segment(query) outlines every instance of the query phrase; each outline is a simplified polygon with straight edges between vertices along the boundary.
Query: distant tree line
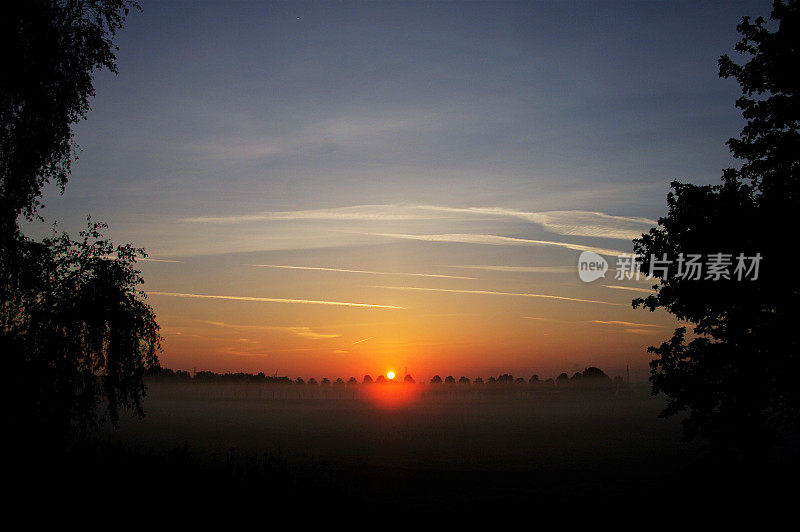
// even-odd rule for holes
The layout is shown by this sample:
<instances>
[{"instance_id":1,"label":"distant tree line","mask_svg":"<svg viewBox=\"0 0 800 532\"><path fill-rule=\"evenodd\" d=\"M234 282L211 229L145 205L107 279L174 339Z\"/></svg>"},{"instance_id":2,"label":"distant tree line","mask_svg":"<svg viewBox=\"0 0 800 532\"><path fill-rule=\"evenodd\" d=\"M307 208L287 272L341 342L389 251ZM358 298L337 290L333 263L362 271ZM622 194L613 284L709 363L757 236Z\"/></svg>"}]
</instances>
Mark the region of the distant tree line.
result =
<instances>
[{"instance_id":1,"label":"distant tree line","mask_svg":"<svg viewBox=\"0 0 800 532\"><path fill-rule=\"evenodd\" d=\"M196 371L193 376L190 372L157 367L150 370L147 375L152 379L175 382L230 383L251 383L284 384L312 386L328 386L390 384L416 384L415 379L408 373L403 379L389 380L381 374L373 380L371 375L364 375L360 381L353 376L348 379L338 378L334 380L323 378L319 381L312 377L306 380L301 377L294 379L286 376L268 375L262 372L254 374L241 372L231 373L217 373L210 371ZM612 379L598 367L589 367L580 372L575 372L571 377L565 372L554 378L541 379L536 373L527 379L506 373L497 377L491 376L484 380L481 376L473 379L463 376L456 380L454 376L448 376L443 379L437 374L428 381L432 385L469 385L473 386L492 385L518 385L552 387L574 385L603 386L618 386L624 384L623 377L617 376Z\"/></svg>"},{"instance_id":2,"label":"distant tree line","mask_svg":"<svg viewBox=\"0 0 800 532\"><path fill-rule=\"evenodd\" d=\"M612 380L607 374L597 367L589 367L581 372L575 372L571 378L567 373L562 373L554 379L553 378L541 379L536 373L527 379L520 377L516 378L509 373L502 374L497 377L491 376L485 381L479 376L473 380L463 375L457 380L452 376L448 376L443 380L438 374L430 379L430 384L435 385L485 385L519 385L542 386L564 386L569 384L604 385L620 384L624 382L622 376L617 376Z\"/></svg>"}]
</instances>

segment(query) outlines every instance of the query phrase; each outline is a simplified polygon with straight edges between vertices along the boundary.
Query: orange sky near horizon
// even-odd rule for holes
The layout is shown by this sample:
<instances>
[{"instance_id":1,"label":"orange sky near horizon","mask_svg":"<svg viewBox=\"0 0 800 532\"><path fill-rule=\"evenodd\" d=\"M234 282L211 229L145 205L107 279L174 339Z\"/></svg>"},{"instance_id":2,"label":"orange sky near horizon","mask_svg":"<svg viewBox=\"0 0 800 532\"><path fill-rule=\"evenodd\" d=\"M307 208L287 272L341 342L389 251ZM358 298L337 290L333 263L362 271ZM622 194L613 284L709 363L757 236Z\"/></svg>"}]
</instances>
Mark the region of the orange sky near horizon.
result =
<instances>
[{"instance_id":1,"label":"orange sky near horizon","mask_svg":"<svg viewBox=\"0 0 800 532\"><path fill-rule=\"evenodd\" d=\"M306 378L346 378L406 371L425 382L434 374L475 377L510 373L528 378L534 373L546 378L596 365L611 375L622 375L630 364L633 379L645 380L649 358L645 347L667 339L676 321L664 314L631 309L630 301L648 287L648 281L616 281L610 271L606 279L588 285L578 280L575 251L501 250L497 247L455 243L406 242L328 250L326 259L311 266L299 256L257 267L248 262L220 265L218 259L186 258L171 263L145 262L142 267L155 273L145 277L159 282L146 285L165 338L162 364L173 369L260 372ZM507 265L518 257L537 263L536 256L561 261L562 266L529 267ZM462 259L506 259L504 264L441 265L455 254ZM386 261L395 247L400 247L402 260ZM207 274L195 276L191 272L199 269Z\"/></svg>"}]
</instances>

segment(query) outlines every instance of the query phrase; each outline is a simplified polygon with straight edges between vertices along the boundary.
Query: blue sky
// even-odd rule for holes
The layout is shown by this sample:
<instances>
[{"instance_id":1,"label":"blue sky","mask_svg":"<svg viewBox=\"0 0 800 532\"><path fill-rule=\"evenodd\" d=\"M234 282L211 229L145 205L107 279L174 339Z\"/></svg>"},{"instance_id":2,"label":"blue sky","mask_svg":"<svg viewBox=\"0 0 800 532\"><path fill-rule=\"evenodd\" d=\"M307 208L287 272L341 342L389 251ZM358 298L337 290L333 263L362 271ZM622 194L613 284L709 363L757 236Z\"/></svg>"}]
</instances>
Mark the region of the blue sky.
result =
<instances>
[{"instance_id":1,"label":"blue sky","mask_svg":"<svg viewBox=\"0 0 800 532\"><path fill-rule=\"evenodd\" d=\"M144 1L118 37L118 76L98 73L92 113L75 131L83 151L63 196L47 191L43 215L73 232L88 213L109 223L112 238L146 247L155 258L182 262L145 264L148 288L160 292L355 301L405 306L408 288L422 288L417 281L473 283L458 290L493 292L537 292L600 300L614 291L578 285L574 272L559 280L540 272L510 279L500 269L574 266L578 245L628 252L631 238L663 214L670 179L712 184L732 161L723 142L741 129L735 82L716 78L716 59L737 41L735 26L743 14L768 14L769 2L285 3ZM278 355L267 338L244 359L219 350L220 336L203 329L215 346L200 362L227 370ZM187 316L186 301L155 296L152 301L168 325ZM639 329L632 340L608 347L647 364L643 348L654 340ZM337 269L443 276L364 281L370 274L333 272ZM333 354L315 346L305 366L342 367ZM501 359L522 371L547 357L539 351ZM569 364L590 363L592 345L568 345ZM524 328L508 329L516 347L546 332ZM494 367L485 358L486 345L474 340L475 370ZM343 316L315 316L317 329L347 325ZM612 321L635 323L647 317L627 308ZM558 307L547 307L537 317L564 321ZM250 264L331 268L327 271L255 267ZM299 313L285 327L311 327ZM213 322L222 309L210 305L203 320ZM247 326L273 327L270 314ZM449 293L428 291L430 307ZM492 312L528 314L530 310L513 307ZM309 342L324 342L333 333L323 331ZM168 338L175 352L191 352ZM632 295L613 294L624 304ZM439 283L425 288L453 289Z\"/></svg>"}]
</instances>

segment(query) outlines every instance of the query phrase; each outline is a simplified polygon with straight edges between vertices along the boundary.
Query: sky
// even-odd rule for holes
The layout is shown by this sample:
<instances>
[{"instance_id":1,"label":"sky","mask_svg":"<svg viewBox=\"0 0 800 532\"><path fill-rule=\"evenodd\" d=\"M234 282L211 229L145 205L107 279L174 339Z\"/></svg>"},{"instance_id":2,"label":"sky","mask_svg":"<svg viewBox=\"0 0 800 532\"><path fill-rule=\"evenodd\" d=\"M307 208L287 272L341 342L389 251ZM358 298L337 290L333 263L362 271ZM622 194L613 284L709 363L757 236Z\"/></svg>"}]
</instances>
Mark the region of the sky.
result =
<instances>
[{"instance_id":1,"label":"sky","mask_svg":"<svg viewBox=\"0 0 800 532\"><path fill-rule=\"evenodd\" d=\"M165 339L162 365L176 369L258 372L321 379L407 371L422 380L439 375L552 377L593 365L620 376L629 364L633 379L645 380L650 357L645 348L667 339L678 322L665 313L631 309L631 299L648 294L649 281L605 279L583 284L576 273L579 253L591 249L609 259L632 250L631 239L652 227L665 212L670 180L715 184L724 168L734 165L724 143L744 125L733 104L739 90L734 81L717 78L716 58L732 51L741 15L769 14L769 2L710 2L344 3L144 2L117 37L119 74L97 73L91 113L74 130L82 150L64 194L47 188L41 215L76 233L88 214L109 224L109 237L146 248L151 259L140 264ZM32 224L26 231L41 234L46 224Z\"/></svg>"}]
</instances>

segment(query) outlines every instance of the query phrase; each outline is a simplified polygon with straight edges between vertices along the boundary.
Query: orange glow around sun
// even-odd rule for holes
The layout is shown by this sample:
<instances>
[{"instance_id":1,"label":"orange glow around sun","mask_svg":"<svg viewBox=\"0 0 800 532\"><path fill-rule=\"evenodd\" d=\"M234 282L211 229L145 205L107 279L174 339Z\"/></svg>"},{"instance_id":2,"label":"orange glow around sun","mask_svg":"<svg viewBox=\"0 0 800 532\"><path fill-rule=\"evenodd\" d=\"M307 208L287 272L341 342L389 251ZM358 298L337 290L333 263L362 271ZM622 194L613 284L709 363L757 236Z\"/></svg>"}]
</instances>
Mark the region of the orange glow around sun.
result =
<instances>
[{"instance_id":1,"label":"orange glow around sun","mask_svg":"<svg viewBox=\"0 0 800 532\"><path fill-rule=\"evenodd\" d=\"M374 407L385 410L392 410L404 408L410 406L418 400L423 391L422 386L405 382L401 379L397 379L397 372L390 370L385 373L386 380L360 386L358 392L361 397Z\"/></svg>"},{"instance_id":2,"label":"orange glow around sun","mask_svg":"<svg viewBox=\"0 0 800 532\"><path fill-rule=\"evenodd\" d=\"M410 406L417 401L422 391L422 386L417 385L391 384L388 383L384 384L370 384L360 388L359 393L373 406L385 410L393 410L405 408Z\"/></svg>"}]
</instances>

